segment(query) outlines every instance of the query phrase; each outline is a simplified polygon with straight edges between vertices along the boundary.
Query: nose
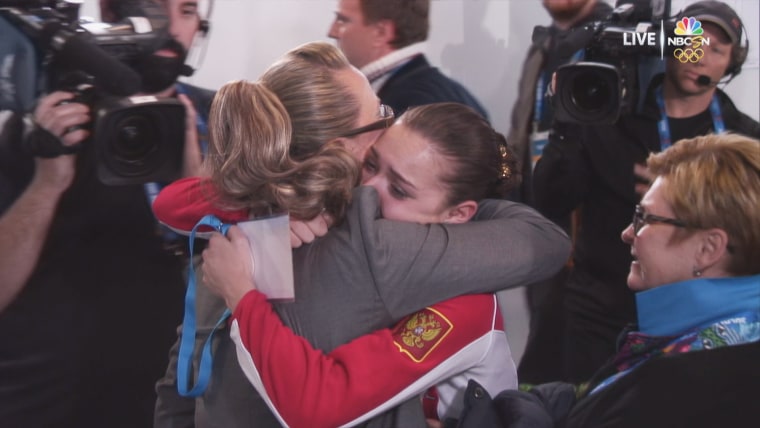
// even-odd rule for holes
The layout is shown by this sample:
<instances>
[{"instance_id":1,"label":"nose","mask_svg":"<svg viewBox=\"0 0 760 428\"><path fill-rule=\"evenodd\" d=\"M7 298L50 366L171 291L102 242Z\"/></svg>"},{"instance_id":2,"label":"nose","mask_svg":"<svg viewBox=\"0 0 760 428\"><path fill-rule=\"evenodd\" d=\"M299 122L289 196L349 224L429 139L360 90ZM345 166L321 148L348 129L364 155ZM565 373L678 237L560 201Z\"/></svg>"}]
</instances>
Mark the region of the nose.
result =
<instances>
[{"instance_id":1,"label":"nose","mask_svg":"<svg viewBox=\"0 0 760 428\"><path fill-rule=\"evenodd\" d=\"M328 31L327 37L334 39L338 39L339 37L340 30L340 26L337 20L338 19L334 19Z\"/></svg>"},{"instance_id":2,"label":"nose","mask_svg":"<svg viewBox=\"0 0 760 428\"><path fill-rule=\"evenodd\" d=\"M623 230L621 234L621 238L623 242L629 245L632 245L635 237L633 230L633 224L631 223Z\"/></svg>"}]
</instances>

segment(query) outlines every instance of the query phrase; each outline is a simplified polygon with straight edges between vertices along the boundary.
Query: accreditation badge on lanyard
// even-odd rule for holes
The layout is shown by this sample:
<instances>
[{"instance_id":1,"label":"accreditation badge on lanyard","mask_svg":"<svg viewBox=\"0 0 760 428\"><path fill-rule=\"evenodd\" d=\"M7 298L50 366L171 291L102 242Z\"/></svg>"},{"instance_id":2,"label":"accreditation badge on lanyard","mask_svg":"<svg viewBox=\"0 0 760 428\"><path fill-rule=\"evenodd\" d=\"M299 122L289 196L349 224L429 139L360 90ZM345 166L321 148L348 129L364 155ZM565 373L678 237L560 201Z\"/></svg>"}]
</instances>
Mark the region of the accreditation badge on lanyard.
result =
<instances>
[{"instance_id":1,"label":"accreditation badge on lanyard","mask_svg":"<svg viewBox=\"0 0 760 428\"><path fill-rule=\"evenodd\" d=\"M662 91L662 86L657 88L655 93L657 102L660 112L660 119L658 122L658 131L660 139L660 147L663 152L673 144L672 143L669 126L668 118L665 106L664 97ZM716 134L725 132L726 129L717 95L717 93L714 95L709 107L713 123L713 129Z\"/></svg>"},{"instance_id":2,"label":"accreditation badge on lanyard","mask_svg":"<svg viewBox=\"0 0 760 428\"><path fill-rule=\"evenodd\" d=\"M539 131L539 124L543 116L545 107L546 73L542 72L539 77L536 86L533 127L530 139L530 150L532 163L532 167L534 167L541 156L545 147L548 142L549 130Z\"/></svg>"},{"instance_id":3,"label":"accreditation badge on lanyard","mask_svg":"<svg viewBox=\"0 0 760 428\"><path fill-rule=\"evenodd\" d=\"M549 130L542 131L538 132L535 126L534 131L531 135L530 148L531 152L532 166L534 167L541 156L545 147L548 142Z\"/></svg>"}]
</instances>

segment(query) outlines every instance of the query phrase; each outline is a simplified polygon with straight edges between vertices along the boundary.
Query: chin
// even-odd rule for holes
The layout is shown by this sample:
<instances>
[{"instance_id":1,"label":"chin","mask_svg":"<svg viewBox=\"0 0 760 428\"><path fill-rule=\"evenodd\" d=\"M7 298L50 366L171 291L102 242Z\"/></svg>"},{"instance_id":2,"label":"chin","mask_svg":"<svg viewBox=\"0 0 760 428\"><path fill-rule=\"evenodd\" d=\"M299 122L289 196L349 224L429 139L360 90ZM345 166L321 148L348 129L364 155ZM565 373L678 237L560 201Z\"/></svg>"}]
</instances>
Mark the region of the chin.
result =
<instances>
[{"instance_id":1,"label":"chin","mask_svg":"<svg viewBox=\"0 0 760 428\"><path fill-rule=\"evenodd\" d=\"M647 288L641 274L639 266L635 264L632 264L629 273L627 277L627 284L629 289L635 292L642 291Z\"/></svg>"},{"instance_id":2,"label":"chin","mask_svg":"<svg viewBox=\"0 0 760 428\"><path fill-rule=\"evenodd\" d=\"M627 281L628 288L632 291L636 292L640 291L644 288L642 288L640 283L638 280L638 278L634 278L630 275L629 274Z\"/></svg>"}]
</instances>

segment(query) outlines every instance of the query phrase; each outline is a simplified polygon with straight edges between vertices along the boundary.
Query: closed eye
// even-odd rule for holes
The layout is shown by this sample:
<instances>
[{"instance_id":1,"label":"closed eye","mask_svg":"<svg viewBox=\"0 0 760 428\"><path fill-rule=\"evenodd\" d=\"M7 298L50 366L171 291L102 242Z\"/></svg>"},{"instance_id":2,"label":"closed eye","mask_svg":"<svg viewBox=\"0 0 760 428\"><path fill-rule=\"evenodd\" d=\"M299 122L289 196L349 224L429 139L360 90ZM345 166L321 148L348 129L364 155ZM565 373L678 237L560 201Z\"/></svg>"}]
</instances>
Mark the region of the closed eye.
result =
<instances>
[{"instance_id":1,"label":"closed eye","mask_svg":"<svg viewBox=\"0 0 760 428\"><path fill-rule=\"evenodd\" d=\"M396 199L402 200L408 198L409 194L401 187L397 185L391 185L390 188L390 194Z\"/></svg>"}]
</instances>

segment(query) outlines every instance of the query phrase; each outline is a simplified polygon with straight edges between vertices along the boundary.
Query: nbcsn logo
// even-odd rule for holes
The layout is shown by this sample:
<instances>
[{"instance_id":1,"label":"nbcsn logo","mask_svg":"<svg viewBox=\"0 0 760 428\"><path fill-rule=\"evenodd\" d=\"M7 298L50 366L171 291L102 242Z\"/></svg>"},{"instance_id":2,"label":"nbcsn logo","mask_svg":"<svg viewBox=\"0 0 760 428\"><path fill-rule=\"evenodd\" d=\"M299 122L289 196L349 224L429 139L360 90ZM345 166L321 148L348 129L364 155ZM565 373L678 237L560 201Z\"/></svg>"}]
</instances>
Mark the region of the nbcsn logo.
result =
<instances>
[{"instance_id":1,"label":"nbcsn logo","mask_svg":"<svg viewBox=\"0 0 760 428\"><path fill-rule=\"evenodd\" d=\"M692 17L685 17L677 21L673 32L675 37L667 37L667 45L676 47L673 52L674 57L683 63L689 62L696 63L704 56L703 45L710 46L710 39L702 36L704 32L700 21ZM623 46L657 46L657 34L654 32L640 32L623 32ZM660 25L660 40L661 60L664 56L665 44L664 25Z\"/></svg>"}]
</instances>

